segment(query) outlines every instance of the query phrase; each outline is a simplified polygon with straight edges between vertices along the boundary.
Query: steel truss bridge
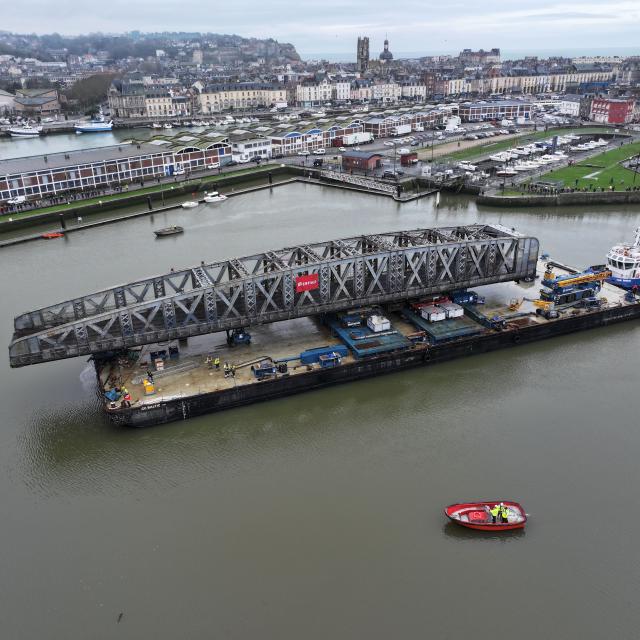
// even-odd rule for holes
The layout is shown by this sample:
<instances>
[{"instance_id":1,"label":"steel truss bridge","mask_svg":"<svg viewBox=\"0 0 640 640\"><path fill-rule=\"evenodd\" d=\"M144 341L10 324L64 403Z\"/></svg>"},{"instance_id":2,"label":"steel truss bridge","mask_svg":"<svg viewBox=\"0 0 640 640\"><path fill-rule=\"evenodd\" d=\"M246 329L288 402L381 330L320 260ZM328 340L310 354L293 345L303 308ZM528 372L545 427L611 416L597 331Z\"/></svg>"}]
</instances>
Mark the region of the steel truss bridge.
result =
<instances>
[{"instance_id":1,"label":"steel truss bridge","mask_svg":"<svg viewBox=\"0 0 640 640\"><path fill-rule=\"evenodd\" d=\"M15 332L9 348L11 366L16 367L127 348L175 339L373 304L388 303L468 287L534 277L539 248L538 240L497 225L470 225L366 235L298 246L179 270L83 296L18 316L14 321Z\"/></svg>"}]
</instances>

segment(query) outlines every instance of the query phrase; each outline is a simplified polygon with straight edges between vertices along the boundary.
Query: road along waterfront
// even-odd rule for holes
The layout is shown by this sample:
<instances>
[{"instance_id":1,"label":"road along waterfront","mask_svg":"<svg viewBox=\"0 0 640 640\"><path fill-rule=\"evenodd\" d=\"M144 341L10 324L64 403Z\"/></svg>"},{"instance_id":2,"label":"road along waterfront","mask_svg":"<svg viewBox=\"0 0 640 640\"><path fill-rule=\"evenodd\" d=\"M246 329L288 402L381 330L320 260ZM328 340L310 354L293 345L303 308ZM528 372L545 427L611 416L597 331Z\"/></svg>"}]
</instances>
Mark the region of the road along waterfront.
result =
<instances>
[{"instance_id":1,"label":"road along waterfront","mask_svg":"<svg viewBox=\"0 0 640 640\"><path fill-rule=\"evenodd\" d=\"M2 367L3 428L0 434L0 495L4 511L3 571L0 586L6 637L112 638L117 631L128 637L170 638L202 634L299 638L354 637L388 638L395 635L451 635L455 615L455 636L476 633L490 611L500 611L501 627L518 629L519 638L634 637L638 623L632 595L638 587L633 534L640 522L636 493L640 439L634 402L640 332L634 322L351 384L142 431L114 429L100 413L92 365L78 359L10 371L7 358ZM438 210L431 198L405 203L301 183L229 200L221 207L179 211L78 232L58 241L8 247L0 255L5 282L2 321L8 339L14 314L98 288L210 259L327 238L421 227L497 222L540 238L541 249L576 267L599 263L612 245L631 236L640 219L637 207L480 210L468 198L444 195ZM532 516L526 532L504 537L477 537L447 524L440 508L457 500L508 497L520 499ZM185 234L156 242L152 230L172 223L185 227Z\"/></svg>"}]
</instances>

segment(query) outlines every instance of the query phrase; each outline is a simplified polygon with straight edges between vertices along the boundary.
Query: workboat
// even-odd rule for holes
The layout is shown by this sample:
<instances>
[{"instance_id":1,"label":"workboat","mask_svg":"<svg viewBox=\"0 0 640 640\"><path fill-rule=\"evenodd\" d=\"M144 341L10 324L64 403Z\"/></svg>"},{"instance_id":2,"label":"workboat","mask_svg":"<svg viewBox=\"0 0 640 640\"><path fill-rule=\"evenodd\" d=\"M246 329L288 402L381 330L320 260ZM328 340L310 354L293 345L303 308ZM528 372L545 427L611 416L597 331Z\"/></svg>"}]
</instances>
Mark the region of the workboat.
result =
<instances>
[{"instance_id":1,"label":"workboat","mask_svg":"<svg viewBox=\"0 0 640 640\"><path fill-rule=\"evenodd\" d=\"M62 232L48 232L41 234L41 237L45 239L54 239L64 237L64 233Z\"/></svg>"},{"instance_id":2,"label":"workboat","mask_svg":"<svg viewBox=\"0 0 640 640\"><path fill-rule=\"evenodd\" d=\"M112 130L113 126L113 122L105 119L101 111L93 118L87 122L81 122L74 124L75 132L79 134L86 133L108 132Z\"/></svg>"},{"instance_id":3,"label":"workboat","mask_svg":"<svg viewBox=\"0 0 640 640\"><path fill-rule=\"evenodd\" d=\"M164 228L154 231L155 237L165 237L180 234L184 232L184 228L176 225L172 225L172 226Z\"/></svg>"},{"instance_id":4,"label":"workboat","mask_svg":"<svg viewBox=\"0 0 640 640\"><path fill-rule=\"evenodd\" d=\"M527 520L527 515L521 505L516 502L495 500L478 502L453 504L446 507L444 511L448 518L460 525L472 529L483 531L505 531L524 528ZM490 510L496 505L503 505L507 511L507 522L503 522L499 515L495 524Z\"/></svg>"},{"instance_id":5,"label":"workboat","mask_svg":"<svg viewBox=\"0 0 640 640\"><path fill-rule=\"evenodd\" d=\"M614 285L628 289L635 287L640 287L640 226L635 230L635 240L633 244L627 244L627 243L616 245L611 249L607 255L607 267L613 274L607 281Z\"/></svg>"},{"instance_id":6,"label":"workboat","mask_svg":"<svg viewBox=\"0 0 640 640\"><path fill-rule=\"evenodd\" d=\"M205 193L204 198L204 202L209 203L214 203L221 202L227 199L228 197L215 191L212 192Z\"/></svg>"},{"instance_id":7,"label":"workboat","mask_svg":"<svg viewBox=\"0 0 640 640\"><path fill-rule=\"evenodd\" d=\"M199 203L196 201L186 201L181 204L181 207L185 209L189 209L197 207Z\"/></svg>"},{"instance_id":8,"label":"workboat","mask_svg":"<svg viewBox=\"0 0 640 640\"><path fill-rule=\"evenodd\" d=\"M27 125L17 126L9 128L8 131L11 137L18 138L32 138L39 137L42 131L42 126L35 127L28 124Z\"/></svg>"}]
</instances>

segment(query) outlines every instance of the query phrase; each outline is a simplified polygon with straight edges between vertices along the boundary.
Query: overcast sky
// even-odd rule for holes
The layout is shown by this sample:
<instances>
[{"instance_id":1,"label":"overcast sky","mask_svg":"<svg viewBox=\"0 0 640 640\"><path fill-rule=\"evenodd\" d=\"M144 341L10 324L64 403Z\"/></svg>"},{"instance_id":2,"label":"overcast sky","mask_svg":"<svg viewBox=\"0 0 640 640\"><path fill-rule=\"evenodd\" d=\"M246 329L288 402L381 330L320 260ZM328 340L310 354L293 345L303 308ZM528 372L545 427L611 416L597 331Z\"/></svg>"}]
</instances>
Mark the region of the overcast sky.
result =
<instances>
[{"instance_id":1,"label":"overcast sky","mask_svg":"<svg viewBox=\"0 0 640 640\"><path fill-rule=\"evenodd\" d=\"M533 49L632 47L640 49L640 0L522 0L515 2L500 0L450 0L445 2L429 0L327 0L308 2L289 0L112 0L90 4L85 0L22 0L7 11L8 0L0 0L0 9L4 8L0 29L23 32L78 34L95 31L122 32L137 29L143 31L206 31L264 38L271 37L294 44L299 52L353 52L357 35L370 35L372 56L381 49L385 33L389 36L392 52L446 52L468 47L474 48Z\"/></svg>"}]
</instances>

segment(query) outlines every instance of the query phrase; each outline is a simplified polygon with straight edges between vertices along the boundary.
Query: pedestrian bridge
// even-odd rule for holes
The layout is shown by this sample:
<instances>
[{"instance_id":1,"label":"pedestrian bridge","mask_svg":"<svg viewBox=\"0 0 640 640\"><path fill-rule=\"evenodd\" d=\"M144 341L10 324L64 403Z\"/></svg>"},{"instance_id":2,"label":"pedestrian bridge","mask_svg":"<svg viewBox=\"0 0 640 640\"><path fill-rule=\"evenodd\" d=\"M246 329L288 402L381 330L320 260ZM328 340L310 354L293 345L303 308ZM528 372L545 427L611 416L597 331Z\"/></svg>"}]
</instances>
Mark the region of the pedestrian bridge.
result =
<instances>
[{"instance_id":1,"label":"pedestrian bridge","mask_svg":"<svg viewBox=\"0 0 640 640\"><path fill-rule=\"evenodd\" d=\"M182 269L76 298L17 316L14 321L14 335L9 348L11 366L16 367L128 348L136 346L367 305L389 303L455 289L534 277L539 245L537 240L498 225L471 225L365 235L298 246Z\"/></svg>"}]
</instances>

